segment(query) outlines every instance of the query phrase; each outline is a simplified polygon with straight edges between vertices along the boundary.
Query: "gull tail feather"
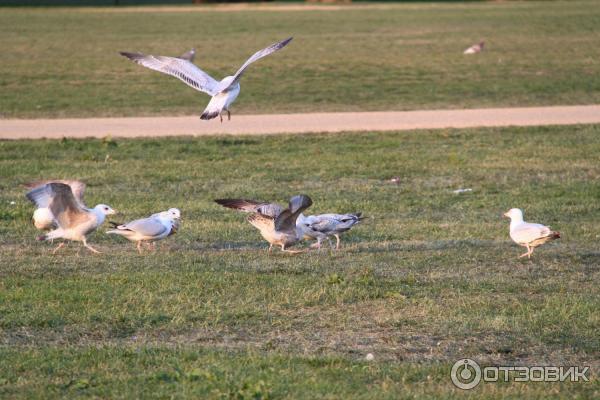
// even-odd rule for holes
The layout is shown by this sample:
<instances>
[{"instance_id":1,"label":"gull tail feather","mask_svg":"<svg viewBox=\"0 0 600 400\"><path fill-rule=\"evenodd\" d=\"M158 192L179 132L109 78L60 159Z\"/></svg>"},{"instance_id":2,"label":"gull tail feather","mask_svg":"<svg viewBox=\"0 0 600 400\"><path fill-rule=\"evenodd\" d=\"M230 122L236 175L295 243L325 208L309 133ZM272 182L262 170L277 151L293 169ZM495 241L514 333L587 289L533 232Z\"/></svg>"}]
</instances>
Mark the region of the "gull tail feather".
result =
<instances>
[{"instance_id":1,"label":"gull tail feather","mask_svg":"<svg viewBox=\"0 0 600 400\"><path fill-rule=\"evenodd\" d=\"M219 114L219 112L217 111L213 111L205 110L200 117L203 120L208 120L216 118Z\"/></svg>"}]
</instances>

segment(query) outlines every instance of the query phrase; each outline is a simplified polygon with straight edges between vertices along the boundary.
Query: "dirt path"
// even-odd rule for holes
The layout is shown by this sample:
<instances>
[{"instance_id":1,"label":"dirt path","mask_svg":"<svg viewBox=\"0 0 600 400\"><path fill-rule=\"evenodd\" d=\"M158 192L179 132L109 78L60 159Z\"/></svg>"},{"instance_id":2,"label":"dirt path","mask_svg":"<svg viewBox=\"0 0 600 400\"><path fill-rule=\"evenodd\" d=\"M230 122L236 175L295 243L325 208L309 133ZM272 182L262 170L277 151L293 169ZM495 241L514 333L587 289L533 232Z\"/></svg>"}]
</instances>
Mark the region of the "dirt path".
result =
<instances>
[{"instance_id":1,"label":"dirt path","mask_svg":"<svg viewBox=\"0 0 600 400\"><path fill-rule=\"evenodd\" d=\"M0 120L0 139L49 138L72 137L76 138L93 137L149 137L191 135L196 136L226 134L248 135L263 134L325 132L360 131L383 131L427 129L507 126L564 125L600 123L600 104L589 106L570 106L492 109L414 111L392 112L336 113L281 114L271 115L233 115L231 120L220 123L218 119L210 121L201 121L198 116L180 117L101 118L73 119L44 119L26 120L8 119Z\"/></svg>"}]
</instances>

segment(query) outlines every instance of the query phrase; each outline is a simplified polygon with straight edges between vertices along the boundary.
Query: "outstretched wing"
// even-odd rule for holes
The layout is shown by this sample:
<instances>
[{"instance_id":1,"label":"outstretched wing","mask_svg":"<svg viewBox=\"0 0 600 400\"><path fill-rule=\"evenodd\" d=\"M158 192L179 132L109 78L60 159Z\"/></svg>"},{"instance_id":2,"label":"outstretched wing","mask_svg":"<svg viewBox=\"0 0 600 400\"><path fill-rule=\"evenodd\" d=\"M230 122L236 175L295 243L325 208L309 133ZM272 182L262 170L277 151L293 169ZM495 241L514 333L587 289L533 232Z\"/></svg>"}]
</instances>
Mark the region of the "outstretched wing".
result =
<instances>
[{"instance_id":1,"label":"outstretched wing","mask_svg":"<svg viewBox=\"0 0 600 400\"><path fill-rule=\"evenodd\" d=\"M291 198L289 204L288 208L284 210L276 217L275 222L275 226L276 230L281 231L291 231L296 229L296 221L299 215L306 209L312 205L312 201L310 197L306 195L298 195Z\"/></svg>"},{"instance_id":2,"label":"outstretched wing","mask_svg":"<svg viewBox=\"0 0 600 400\"><path fill-rule=\"evenodd\" d=\"M234 79L229 83L224 86L219 88L218 92L226 91L237 83L248 66L254 62L274 52L279 50L287 45L294 37L289 38L284 40L273 44L272 45L257 52L250 57L238 70L234 75Z\"/></svg>"},{"instance_id":3,"label":"outstretched wing","mask_svg":"<svg viewBox=\"0 0 600 400\"><path fill-rule=\"evenodd\" d=\"M275 218L283 212L283 207L277 204L273 203L262 202L253 200L239 199L216 199L215 202L225 207L235 209L240 211L261 214L265 216Z\"/></svg>"},{"instance_id":4,"label":"outstretched wing","mask_svg":"<svg viewBox=\"0 0 600 400\"><path fill-rule=\"evenodd\" d=\"M25 184L26 188L33 189L43 186L50 183L61 183L70 186L74 196L77 201L81 207L85 207L85 204L83 200L83 196L86 186L83 182L76 180L41 180Z\"/></svg>"},{"instance_id":5,"label":"outstretched wing","mask_svg":"<svg viewBox=\"0 0 600 400\"><path fill-rule=\"evenodd\" d=\"M90 216L77 201L74 196L70 186L62 183L53 182L36 188L27 193L26 197L40 207L48 207L54 216L59 227L66 229L71 228L81 223L89 220Z\"/></svg>"},{"instance_id":6,"label":"outstretched wing","mask_svg":"<svg viewBox=\"0 0 600 400\"><path fill-rule=\"evenodd\" d=\"M136 63L153 70L173 76L179 79L194 89L198 90L213 96L217 93L218 82L205 72L200 69L188 60L173 57L145 55L140 53L120 52L120 54L128 58Z\"/></svg>"}]
</instances>

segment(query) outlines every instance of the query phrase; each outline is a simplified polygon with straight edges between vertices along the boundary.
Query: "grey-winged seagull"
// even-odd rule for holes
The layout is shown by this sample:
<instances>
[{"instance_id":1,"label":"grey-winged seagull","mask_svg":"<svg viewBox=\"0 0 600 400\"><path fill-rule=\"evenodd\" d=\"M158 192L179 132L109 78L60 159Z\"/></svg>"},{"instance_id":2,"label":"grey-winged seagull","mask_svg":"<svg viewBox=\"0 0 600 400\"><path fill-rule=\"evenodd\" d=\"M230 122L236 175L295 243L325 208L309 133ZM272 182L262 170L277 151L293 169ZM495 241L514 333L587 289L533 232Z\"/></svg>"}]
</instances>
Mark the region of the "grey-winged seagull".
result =
<instances>
[{"instance_id":1,"label":"grey-winged seagull","mask_svg":"<svg viewBox=\"0 0 600 400\"><path fill-rule=\"evenodd\" d=\"M340 239L340 234L349 230L363 219L361 212L354 214L327 214L304 216L302 213L297 220L297 225L304 231L304 236L318 241L312 247L316 247L320 249L322 240L326 238L333 247L329 236L333 236L337 238L336 249L339 249Z\"/></svg>"},{"instance_id":2,"label":"grey-winged seagull","mask_svg":"<svg viewBox=\"0 0 600 400\"><path fill-rule=\"evenodd\" d=\"M251 213L247 220L251 224L258 229L265 240L270 244L268 252L271 252L273 245L281 246L282 251L294 253L299 252L286 249L286 247L291 246L295 244L303 238L303 231L296 226L296 221L299 215L306 209L312 205L312 201L310 197L306 195L297 195L292 197L289 201L288 207L284 209L283 207L277 204L251 200L237 199L216 199L215 202L225 207Z\"/></svg>"},{"instance_id":3,"label":"grey-winged seagull","mask_svg":"<svg viewBox=\"0 0 600 400\"><path fill-rule=\"evenodd\" d=\"M507 217L511 219L510 226L510 238L516 243L527 248L527 252L519 256L519 258L527 256L530 259L534 249L535 248L549 241L560 238L560 233L556 231L552 231L550 227L539 224L526 222L523 219L523 213L519 208L514 208L503 214Z\"/></svg>"},{"instance_id":4,"label":"grey-winged seagull","mask_svg":"<svg viewBox=\"0 0 600 400\"><path fill-rule=\"evenodd\" d=\"M100 253L88 244L86 236L92 232L104 222L106 215L115 214L115 211L109 206L102 204L97 205L91 209L84 206L76 199L70 186L64 183L52 182L35 188L27 193L26 197L40 208L47 208L51 212L56 229L36 238L41 241L61 238L73 241L81 241L86 248L95 253ZM61 242L58 247L54 249L53 254L66 243Z\"/></svg>"},{"instance_id":5,"label":"grey-winged seagull","mask_svg":"<svg viewBox=\"0 0 600 400\"><path fill-rule=\"evenodd\" d=\"M180 217L180 211L174 207L166 211L154 214L147 218L138 219L124 224L120 224L112 223L115 229L110 230L105 233L110 234L116 234L124 237L131 241L137 242L137 250L141 255L141 246L142 242L152 242L163 239L176 232L178 226L176 223Z\"/></svg>"},{"instance_id":6,"label":"grey-winged seagull","mask_svg":"<svg viewBox=\"0 0 600 400\"><path fill-rule=\"evenodd\" d=\"M175 77L197 90L208 94L212 97L201 116L202 120L209 120L219 116L222 123L222 113L226 110L229 120L231 116L229 108L240 92L240 79L247 67L252 63L286 46L292 39L291 37L282 41L278 42L255 53L241 66L233 76L228 76L218 81L189 61L181 58L162 56L145 55L140 53L120 52L120 54L143 66Z\"/></svg>"}]
</instances>

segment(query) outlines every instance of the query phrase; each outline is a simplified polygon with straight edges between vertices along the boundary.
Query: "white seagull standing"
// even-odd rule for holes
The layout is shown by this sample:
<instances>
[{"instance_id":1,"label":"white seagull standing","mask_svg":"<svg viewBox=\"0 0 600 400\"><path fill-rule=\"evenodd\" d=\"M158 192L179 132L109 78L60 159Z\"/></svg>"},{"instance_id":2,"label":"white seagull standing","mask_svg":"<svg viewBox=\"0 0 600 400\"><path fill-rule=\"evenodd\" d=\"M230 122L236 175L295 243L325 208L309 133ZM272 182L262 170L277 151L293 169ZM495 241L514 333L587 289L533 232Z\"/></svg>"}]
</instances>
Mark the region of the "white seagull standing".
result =
<instances>
[{"instance_id":1,"label":"white seagull standing","mask_svg":"<svg viewBox=\"0 0 600 400\"><path fill-rule=\"evenodd\" d=\"M168 236L176 232L176 222L180 217L180 210L173 208L166 211L154 214L150 217L136 220L120 225L113 223L115 229L110 230L105 233L110 234L116 234L124 237L131 241L137 242L137 249L140 254L142 253L141 246L142 242L152 242L163 239Z\"/></svg>"},{"instance_id":2,"label":"white seagull standing","mask_svg":"<svg viewBox=\"0 0 600 400\"><path fill-rule=\"evenodd\" d=\"M222 123L222 113L226 110L229 120L231 116L229 108L239 94L240 90L239 80L246 69L250 64L286 46L292 39L291 37L257 52L248 59L237 71L233 76L228 76L219 81L216 80L191 62L185 59L173 57L146 55L138 53L120 52L120 54L141 65L154 70L176 77L188 85L197 90L208 94L212 97L206 108L202 114L200 119L209 120L219 116Z\"/></svg>"},{"instance_id":3,"label":"white seagull standing","mask_svg":"<svg viewBox=\"0 0 600 400\"><path fill-rule=\"evenodd\" d=\"M286 249L286 247L293 245L302 239L303 235L303 231L295 224L299 214L312 205L312 200L307 195L296 195L291 198L287 209L277 204L241 199L216 199L215 202L225 207L251 213L253 214L248 217L248 222L258 229L265 240L270 244L268 252L271 252L273 245L281 246L281 250L285 252L295 253L300 252Z\"/></svg>"},{"instance_id":4,"label":"white seagull standing","mask_svg":"<svg viewBox=\"0 0 600 400\"><path fill-rule=\"evenodd\" d=\"M525 222L523 219L523 213L519 208L514 208L503 214L507 217L511 219L510 228L510 238L516 243L527 248L527 252L519 256L519 258L527 256L530 259L534 249L535 248L549 241L560 238L560 233L556 231L552 231L550 227L539 224Z\"/></svg>"},{"instance_id":5,"label":"white seagull standing","mask_svg":"<svg viewBox=\"0 0 600 400\"><path fill-rule=\"evenodd\" d=\"M316 239L317 243L313 244L311 247L321 248L321 243L323 239L327 238L332 248L333 246L329 236L335 236L337 240L336 246L336 250L339 249L340 241L340 234L349 230L363 219L362 213L354 214L325 214L310 216L300 215L297 220L297 224L303 231L305 237Z\"/></svg>"},{"instance_id":6,"label":"white seagull standing","mask_svg":"<svg viewBox=\"0 0 600 400\"><path fill-rule=\"evenodd\" d=\"M77 201L70 186L64 183L52 182L33 189L26 194L26 197L40 208L47 208L53 217L53 223L57 228L44 235L39 236L37 239L41 241L61 238L73 241L81 241L91 252L100 253L95 249L87 244L86 236L92 232L104 222L106 215L115 214L115 211L109 206L102 204L97 205L91 209L87 208ZM53 253L65 245L62 241L54 250Z\"/></svg>"},{"instance_id":7,"label":"white seagull standing","mask_svg":"<svg viewBox=\"0 0 600 400\"><path fill-rule=\"evenodd\" d=\"M28 189L32 190L36 188L41 187L49 183L62 183L70 186L76 201L83 207L85 207L83 200L83 195L85 188L85 183L75 180L45 180L43 181L37 181L25 185ZM57 227L54 216L48 207L38 207L34 212L32 219L35 227L40 230L51 230Z\"/></svg>"}]
</instances>

